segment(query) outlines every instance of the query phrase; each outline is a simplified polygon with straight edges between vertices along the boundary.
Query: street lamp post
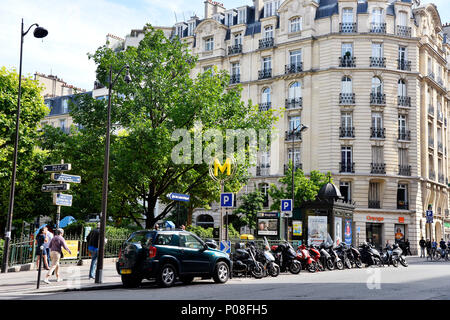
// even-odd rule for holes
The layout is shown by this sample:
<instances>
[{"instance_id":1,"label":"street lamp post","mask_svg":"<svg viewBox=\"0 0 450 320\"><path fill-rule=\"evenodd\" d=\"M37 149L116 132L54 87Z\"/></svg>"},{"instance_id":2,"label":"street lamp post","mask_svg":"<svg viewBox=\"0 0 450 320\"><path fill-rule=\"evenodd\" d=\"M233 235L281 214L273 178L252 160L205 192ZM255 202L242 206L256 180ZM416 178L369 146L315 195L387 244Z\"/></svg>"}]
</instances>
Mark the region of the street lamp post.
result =
<instances>
[{"instance_id":1,"label":"street lamp post","mask_svg":"<svg viewBox=\"0 0 450 320\"><path fill-rule=\"evenodd\" d=\"M24 33L24 27L23 20L22 18L21 27L21 41L20 52L19 75L19 83L18 94L17 111L16 118L15 139L12 174L10 192L8 212L6 228L5 233L4 254L3 255L2 268L1 273L7 273L9 254L9 246L11 238L12 222L14 203L15 187L16 177L17 161L18 149L19 133L20 117L21 95L22 66L23 46L24 38L33 26L36 26L34 33L34 37L39 38L43 38L48 35L48 31L40 26L36 23L32 25Z\"/></svg>"},{"instance_id":2,"label":"street lamp post","mask_svg":"<svg viewBox=\"0 0 450 320\"><path fill-rule=\"evenodd\" d=\"M127 83L131 83L131 78L129 72L129 67L126 63L115 76L117 77L114 80L112 79L113 75L112 65L110 66L109 75L109 86L108 97L107 118L106 141L105 151L104 170L102 192L102 202L101 219L98 250L98 257L95 281L97 284L103 282L103 265L105 242L105 234L107 218L108 183L109 171L110 145L110 138L111 116L111 98L112 88L118 79L118 77L126 67L127 71L124 81Z\"/></svg>"},{"instance_id":3,"label":"street lamp post","mask_svg":"<svg viewBox=\"0 0 450 320\"><path fill-rule=\"evenodd\" d=\"M295 194L294 180L295 166L295 160L294 158L295 154L294 149L295 133L298 131L300 133L308 129L309 127L305 125L301 124L299 124L296 128L292 130L291 134L292 150L291 152L292 169L292 213L294 212ZM286 218L286 240L288 240L288 218Z\"/></svg>"}]
</instances>

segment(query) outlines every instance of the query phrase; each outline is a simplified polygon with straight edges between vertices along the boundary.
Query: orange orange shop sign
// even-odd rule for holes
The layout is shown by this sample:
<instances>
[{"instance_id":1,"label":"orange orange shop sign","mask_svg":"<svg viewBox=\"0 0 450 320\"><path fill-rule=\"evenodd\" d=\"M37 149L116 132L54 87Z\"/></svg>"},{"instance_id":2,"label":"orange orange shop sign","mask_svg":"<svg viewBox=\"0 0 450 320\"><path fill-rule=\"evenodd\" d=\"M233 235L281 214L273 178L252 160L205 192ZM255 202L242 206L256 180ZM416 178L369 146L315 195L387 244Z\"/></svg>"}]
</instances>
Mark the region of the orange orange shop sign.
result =
<instances>
[{"instance_id":1,"label":"orange orange shop sign","mask_svg":"<svg viewBox=\"0 0 450 320\"><path fill-rule=\"evenodd\" d=\"M380 222L384 221L384 218L382 217L373 217L368 215L367 217L366 217L368 221L375 221Z\"/></svg>"}]
</instances>

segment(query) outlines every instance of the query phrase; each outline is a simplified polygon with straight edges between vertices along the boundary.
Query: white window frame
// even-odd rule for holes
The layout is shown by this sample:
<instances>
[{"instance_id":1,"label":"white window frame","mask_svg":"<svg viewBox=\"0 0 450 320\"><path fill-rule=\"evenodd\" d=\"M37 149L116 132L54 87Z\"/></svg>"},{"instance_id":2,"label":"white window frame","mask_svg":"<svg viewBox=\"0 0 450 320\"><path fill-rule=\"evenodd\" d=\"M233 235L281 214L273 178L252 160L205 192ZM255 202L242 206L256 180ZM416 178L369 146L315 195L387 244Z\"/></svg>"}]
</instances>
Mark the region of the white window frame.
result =
<instances>
[{"instance_id":1,"label":"white window frame","mask_svg":"<svg viewBox=\"0 0 450 320\"><path fill-rule=\"evenodd\" d=\"M345 24L350 24L354 23L354 19L353 8L343 8L342 15L342 23Z\"/></svg>"},{"instance_id":2,"label":"white window frame","mask_svg":"<svg viewBox=\"0 0 450 320\"><path fill-rule=\"evenodd\" d=\"M288 93L289 99L294 100L292 99L297 99L302 97L301 83L298 81L294 81L296 82L291 83L289 87Z\"/></svg>"},{"instance_id":3,"label":"white window frame","mask_svg":"<svg viewBox=\"0 0 450 320\"><path fill-rule=\"evenodd\" d=\"M300 16L296 16L298 17L291 18L289 21L289 32L292 33L298 32L302 31L302 17Z\"/></svg>"},{"instance_id":4,"label":"white window frame","mask_svg":"<svg viewBox=\"0 0 450 320\"><path fill-rule=\"evenodd\" d=\"M214 49L214 37L207 37L209 38L205 38L205 51L213 51Z\"/></svg>"},{"instance_id":5,"label":"white window frame","mask_svg":"<svg viewBox=\"0 0 450 320\"><path fill-rule=\"evenodd\" d=\"M245 8L241 9L239 9L238 12L238 24L245 24L247 20L246 15L247 17L247 9Z\"/></svg>"}]
</instances>

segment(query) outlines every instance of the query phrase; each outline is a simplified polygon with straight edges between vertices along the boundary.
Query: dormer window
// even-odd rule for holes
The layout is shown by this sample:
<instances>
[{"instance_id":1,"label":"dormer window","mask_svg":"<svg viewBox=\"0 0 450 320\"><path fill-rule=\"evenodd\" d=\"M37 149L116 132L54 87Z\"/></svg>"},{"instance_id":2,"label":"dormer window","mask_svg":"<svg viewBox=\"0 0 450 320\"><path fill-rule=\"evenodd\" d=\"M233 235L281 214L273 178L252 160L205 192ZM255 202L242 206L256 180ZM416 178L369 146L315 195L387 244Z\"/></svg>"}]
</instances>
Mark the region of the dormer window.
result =
<instances>
[{"instance_id":1,"label":"dormer window","mask_svg":"<svg viewBox=\"0 0 450 320\"><path fill-rule=\"evenodd\" d=\"M276 15L278 15L278 13L277 12L280 6L280 0L278 0L274 1L266 2L264 5L264 17L268 17Z\"/></svg>"},{"instance_id":2,"label":"dormer window","mask_svg":"<svg viewBox=\"0 0 450 320\"><path fill-rule=\"evenodd\" d=\"M273 26L269 26L264 29L264 39L269 39L273 38Z\"/></svg>"},{"instance_id":3,"label":"dormer window","mask_svg":"<svg viewBox=\"0 0 450 320\"><path fill-rule=\"evenodd\" d=\"M176 35L180 38L184 37L183 36L184 25L183 27L183 25L180 25L176 27Z\"/></svg>"},{"instance_id":4,"label":"dormer window","mask_svg":"<svg viewBox=\"0 0 450 320\"><path fill-rule=\"evenodd\" d=\"M247 9L245 8L243 8L238 11L238 24L246 24L247 18Z\"/></svg>"},{"instance_id":5,"label":"dormer window","mask_svg":"<svg viewBox=\"0 0 450 320\"><path fill-rule=\"evenodd\" d=\"M289 29L291 33L298 32L300 32L302 29L302 17L294 17L296 18L292 18L289 23Z\"/></svg>"},{"instance_id":6,"label":"dormer window","mask_svg":"<svg viewBox=\"0 0 450 320\"><path fill-rule=\"evenodd\" d=\"M196 22L194 21L195 22L190 22L188 25L188 36L193 36L194 34L194 30L196 26Z\"/></svg>"},{"instance_id":7,"label":"dormer window","mask_svg":"<svg viewBox=\"0 0 450 320\"><path fill-rule=\"evenodd\" d=\"M220 23L222 23L223 15L221 14L217 14L213 16L213 19Z\"/></svg>"},{"instance_id":8,"label":"dormer window","mask_svg":"<svg viewBox=\"0 0 450 320\"><path fill-rule=\"evenodd\" d=\"M342 18L342 23L347 24L352 24L354 22L353 13L353 9L351 8L345 8L343 9Z\"/></svg>"},{"instance_id":9,"label":"dormer window","mask_svg":"<svg viewBox=\"0 0 450 320\"><path fill-rule=\"evenodd\" d=\"M232 26L233 26L233 24L235 13L233 12L229 12L225 14L225 25L229 27Z\"/></svg>"}]
</instances>

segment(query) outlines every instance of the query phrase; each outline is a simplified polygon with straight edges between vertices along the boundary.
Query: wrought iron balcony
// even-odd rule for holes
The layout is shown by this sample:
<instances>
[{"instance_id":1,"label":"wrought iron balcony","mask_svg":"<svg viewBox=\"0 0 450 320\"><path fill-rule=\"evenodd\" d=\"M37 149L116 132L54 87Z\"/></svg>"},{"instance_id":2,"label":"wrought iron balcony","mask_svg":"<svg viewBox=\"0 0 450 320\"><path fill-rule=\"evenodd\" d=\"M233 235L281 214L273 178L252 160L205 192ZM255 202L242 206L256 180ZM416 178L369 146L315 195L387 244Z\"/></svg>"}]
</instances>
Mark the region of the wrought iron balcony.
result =
<instances>
[{"instance_id":1,"label":"wrought iron balcony","mask_svg":"<svg viewBox=\"0 0 450 320\"><path fill-rule=\"evenodd\" d=\"M371 173L374 174L386 174L386 164L384 163L371 163Z\"/></svg>"},{"instance_id":2,"label":"wrought iron balcony","mask_svg":"<svg viewBox=\"0 0 450 320\"><path fill-rule=\"evenodd\" d=\"M270 174L270 164L263 164L261 165L256 167L256 176L269 176Z\"/></svg>"},{"instance_id":3,"label":"wrought iron balcony","mask_svg":"<svg viewBox=\"0 0 450 320\"><path fill-rule=\"evenodd\" d=\"M371 138L385 139L385 133L386 129L384 128L372 128L374 127L370 128L371 132Z\"/></svg>"},{"instance_id":4,"label":"wrought iron balcony","mask_svg":"<svg viewBox=\"0 0 450 320\"><path fill-rule=\"evenodd\" d=\"M404 176L411 176L411 166L409 165L399 165L399 175Z\"/></svg>"},{"instance_id":5,"label":"wrought iron balcony","mask_svg":"<svg viewBox=\"0 0 450 320\"><path fill-rule=\"evenodd\" d=\"M355 103L355 94L353 93L340 93L339 96L339 101L340 105L354 105Z\"/></svg>"},{"instance_id":6,"label":"wrought iron balcony","mask_svg":"<svg viewBox=\"0 0 450 320\"><path fill-rule=\"evenodd\" d=\"M264 102L266 103L261 103L259 104L259 108L260 112L265 111L267 111L271 109L271 102Z\"/></svg>"},{"instance_id":7,"label":"wrought iron balcony","mask_svg":"<svg viewBox=\"0 0 450 320\"><path fill-rule=\"evenodd\" d=\"M428 114L434 117L434 110L435 112L433 105L430 104L428 108Z\"/></svg>"},{"instance_id":8,"label":"wrought iron balcony","mask_svg":"<svg viewBox=\"0 0 450 320\"><path fill-rule=\"evenodd\" d=\"M298 73L303 71L303 64L301 61L300 63L292 64L285 65L285 74L291 74Z\"/></svg>"},{"instance_id":9,"label":"wrought iron balcony","mask_svg":"<svg viewBox=\"0 0 450 320\"><path fill-rule=\"evenodd\" d=\"M396 34L399 36L404 37L411 37L411 27L397 25L397 30Z\"/></svg>"},{"instance_id":10,"label":"wrought iron balcony","mask_svg":"<svg viewBox=\"0 0 450 320\"><path fill-rule=\"evenodd\" d=\"M353 68L356 67L355 61L356 59L356 57L344 56L342 57L340 57L339 60L340 60L339 67L349 68Z\"/></svg>"},{"instance_id":11,"label":"wrought iron balcony","mask_svg":"<svg viewBox=\"0 0 450 320\"><path fill-rule=\"evenodd\" d=\"M400 210L409 210L409 204L406 202L402 201L398 201L397 204L397 209Z\"/></svg>"},{"instance_id":12,"label":"wrought iron balcony","mask_svg":"<svg viewBox=\"0 0 450 320\"><path fill-rule=\"evenodd\" d=\"M355 163L344 162L340 162L340 173L355 173Z\"/></svg>"},{"instance_id":13,"label":"wrought iron balcony","mask_svg":"<svg viewBox=\"0 0 450 320\"><path fill-rule=\"evenodd\" d=\"M228 55L238 54L242 53L242 48L243 48L242 44L236 44L238 45L233 45L228 47Z\"/></svg>"},{"instance_id":14,"label":"wrought iron balcony","mask_svg":"<svg viewBox=\"0 0 450 320\"><path fill-rule=\"evenodd\" d=\"M259 40L259 49L263 49L273 47L274 45L274 38L272 37L268 37L270 38L264 38Z\"/></svg>"},{"instance_id":15,"label":"wrought iron balcony","mask_svg":"<svg viewBox=\"0 0 450 320\"><path fill-rule=\"evenodd\" d=\"M303 170L302 163L298 163L294 165L294 171L297 171L298 169ZM289 169L289 165L284 165L284 174L286 175Z\"/></svg>"},{"instance_id":16,"label":"wrought iron balcony","mask_svg":"<svg viewBox=\"0 0 450 320\"><path fill-rule=\"evenodd\" d=\"M381 207L381 202L378 200L369 200L368 203L368 207L374 209L380 209Z\"/></svg>"},{"instance_id":17,"label":"wrought iron balcony","mask_svg":"<svg viewBox=\"0 0 450 320\"><path fill-rule=\"evenodd\" d=\"M398 96L398 106L407 107L411 107L411 97L405 96Z\"/></svg>"},{"instance_id":18,"label":"wrought iron balcony","mask_svg":"<svg viewBox=\"0 0 450 320\"><path fill-rule=\"evenodd\" d=\"M354 130L355 132L355 128L353 127L340 127L340 138L353 138L355 137Z\"/></svg>"},{"instance_id":19,"label":"wrought iron balcony","mask_svg":"<svg viewBox=\"0 0 450 320\"><path fill-rule=\"evenodd\" d=\"M230 84L235 84L240 83L240 74L233 74L232 76L231 74L230 80Z\"/></svg>"},{"instance_id":20,"label":"wrought iron balcony","mask_svg":"<svg viewBox=\"0 0 450 320\"><path fill-rule=\"evenodd\" d=\"M373 33L378 33L385 34L386 32L386 23L376 23L372 22L371 25L370 32Z\"/></svg>"},{"instance_id":21,"label":"wrought iron balcony","mask_svg":"<svg viewBox=\"0 0 450 320\"><path fill-rule=\"evenodd\" d=\"M300 98L290 99L286 99L285 102L285 108L288 109L297 109L302 107L302 97L298 97Z\"/></svg>"},{"instance_id":22,"label":"wrought iron balcony","mask_svg":"<svg viewBox=\"0 0 450 320\"><path fill-rule=\"evenodd\" d=\"M302 135L300 131L296 131L290 130L289 131L285 131L285 141L293 141L291 140L297 141L301 141L302 139Z\"/></svg>"},{"instance_id":23,"label":"wrought iron balcony","mask_svg":"<svg viewBox=\"0 0 450 320\"><path fill-rule=\"evenodd\" d=\"M430 137L429 136L428 143L429 148L433 148L434 150L434 139Z\"/></svg>"},{"instance_id":24,"label":"wrought iron balcony","mask_svg":"<svg viewBox=\"0 0 450 320\"><path fill-rule=\"evenodd\" d=\"M399 129L398 132L398 140L406 141L410 141L411 139L411 131L409 130L403 129Z\"/></svg>"},{"instance_id":25,"label":"wrought iron balcony","mask_svg":"<svg viewBox=\"0 0 450 320\"><path fill-rule=\"evenodd\" d=\"M386 58L384 57L370 57L370 67L386 68Z\"/></svg>"},{"instance_id":26,"label":"wrought iron balcony","mask_svg":"<svg viewBox=\"0 0 450 320\"><path fill-rule=\"evenodd\" d=\"M386 96L385 94L375 93L371 93L370 96L370 103L373 105L386 105Z\"/></svg>"},{"instance_id":27,"label":"wrought iron balcony","mask_svg":"<svg viewBox=\"0 0 450 320\"><path fill-rule=\"evenodd\" d=\"M438 177L438 182L442 184L446 183L445 182L445 176L443 174L439 174Z\"/></svg>"},{"instance_id":28,"label":"wrought iron balcony","mask_svg":"<svg viewBox=\"0 0 450 320\"><path fill-rule=\"evenodd\" d=\"M429 170L429 178L430 180L434 180L436 179L436 175L434 170Z\"/></svg>"},{"instance_id":29,"label":"wrought iron balcony","mask_svg":"<svg viewBox=\"0 0 450 320\"><path fill-rule=\"evenodd\" d=\"M397 58L398 64L398 69L401 70L407 71L411 71L411 62L410 60L398 59Z\"/></svg>"},{"instance_id":30,"label":"wrought iron balcony","mask_svg":"<svg viewBox=\"0 0 450 320\"><path fill-rule=\"evenodd\" d=\"M340 33L356 33L357 31L357 23L340 23L340 29L339 27Z\"/></svg>"},{"instance_id":31,"label":"wrought iron balcony","mask_svg":"<svg viewBox=\"0 0 450 320\"><path fill-rule=\"evenodd\" d=\"M264 79L271 78L272 76L272 70L271 68L269 69L264 69L259 71L258 78L259 80Z\"/></svg>"}]
</instances>

